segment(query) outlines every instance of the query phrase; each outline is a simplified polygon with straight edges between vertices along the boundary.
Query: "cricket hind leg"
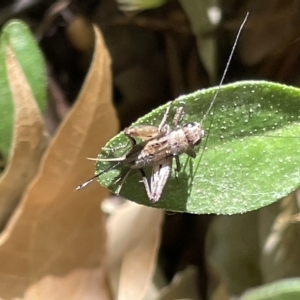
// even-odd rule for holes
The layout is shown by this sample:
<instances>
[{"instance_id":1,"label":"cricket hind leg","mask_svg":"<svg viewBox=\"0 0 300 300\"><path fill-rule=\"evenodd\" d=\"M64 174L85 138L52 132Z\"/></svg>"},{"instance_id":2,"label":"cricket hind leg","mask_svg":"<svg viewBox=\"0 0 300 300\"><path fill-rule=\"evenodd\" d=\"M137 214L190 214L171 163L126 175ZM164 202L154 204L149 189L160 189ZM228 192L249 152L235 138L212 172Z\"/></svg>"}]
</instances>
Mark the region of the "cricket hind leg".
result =
<instances>
[{"instance_id":1,"label":"cricket hind leg","mask_svg":"<svg viewBox=\"0 0 300 300\"><path fill-rule=\"evenodd\" d=\"M144 185L147 195L149 199L152 203L155 203L159 201L162 193L167 181L170 176L172 169L172 157L168 158L166 161L160 165L154 166L153 169L151 177L151 183L150 187L147 179L145 171L143 169L139 169L141 173Z\"/></svg>"},{"instance_id":2,"label":"cricket hind leg","mask_svg":"<svg viewBox=\"0 0 300 300\"><path fill-rule=\"evenodd\" d=\"M165 186L171 174L172 170L172 157L170 157L165 159L165 161L161 164L153 167L153 171L151 177L151 199L149 199L153 202L158 202L160 199L163 192Z\"/></svg>"},{"instance_id":3,"label":"cricket hind leg","mask_svg":"<svg viewBox=\"0 0 300 300\"><path fill-rule=\"evenodd\" d=\"M129 127L130 128L125 128L123 131L124 134L128 140L128 142L124 145L119 146L117 147L111 148L107 148L103 147L102 149L115 152L122 149L128 148L128 145L131 149L132 148L137 144L137 142L134 137L138 137L140 136L136 136L132 133L132 129ZM125 153L127 151L126 149Z\"/></svg>"},{"instance_id":4,"label":"cricket hind leg","mask_svg":"<svg viewBox=\"0 0 300 300\"><path fill-rule=\"evenodd\" d=\"M148 197L151 202L154 203L158 202L161 196L162 192L170 173L170 170L166 176L161 176L166 174L160 173L162 168L163 164L158 166L153 167L153 172L151 176L151 185L149 186L148 180L146 176L144 169L140 169L145 189ZM170 169L171 171L171 166Z\"/></svg>"},{"instance_id":5,"label":"cricket hind leg","mask_svg":"<svg viewBox=\"0 0 300 300\"><path fill-rule=\"evenodd\" d=\"M151 202L153 202L152 199L152 195L151 191L146 175L145 171L143 169L139 169L140 173L141 171L142 178L146 192L148 197Z\"/></svg>"},{"instance_id":6,"label":"cricket hind leg","mask_svg":"<svg viewBox=\"0 0 300 300\"><path fill-rule=\"evenodd\" d=\"M150 125L139 125L135 126L127 128L124 129L124 133L128 139L129 138L131 140L133 139L136 143L135 138L137 138L143 140L141 141L146 141L152 139L156 137L160 134L158 127Z\"/></svg>"},{"instance_id":7,"label":"cricket hind leg","mask_svg":"<svg viewBox=\"0 0 300 300\"><path fill-rule=\"evenodd\" d=\"M130 143L132 148L133 147L137 144L137 142L134 138L133 136L128 133L128 128L125 128L123 132L124 132L124 134L127 138L129 141L127 144L127 146L129 142Z\"/></svg>"},{"instance_id":8,"label":"cricket hind leg","mask_svg":"<svg viewBox=\"0 0 300 300\"><path fill-rule=\"evenodd\" d=\"M128 140L128 141L125 145L121 145L117 147L111 148L109 148L103 147L102 150L107 150L111 152L116 152L116 151L130 147L130 148L134 147L137 143L137 141L125 131L128 129L126 127L123 132L124 132L124 134ZM125 152L128 150L123 151Z\"/></svg>"}]
</instances>

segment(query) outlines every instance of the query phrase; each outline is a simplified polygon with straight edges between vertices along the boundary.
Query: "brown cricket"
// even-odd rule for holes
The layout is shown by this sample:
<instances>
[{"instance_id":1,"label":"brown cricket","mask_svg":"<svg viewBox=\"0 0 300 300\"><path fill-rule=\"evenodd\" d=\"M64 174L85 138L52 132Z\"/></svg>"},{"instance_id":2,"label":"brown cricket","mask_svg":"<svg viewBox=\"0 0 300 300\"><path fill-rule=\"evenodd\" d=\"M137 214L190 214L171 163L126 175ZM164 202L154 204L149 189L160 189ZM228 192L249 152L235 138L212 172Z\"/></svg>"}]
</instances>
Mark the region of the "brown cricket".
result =
<instances>
[{"instance_id":1,"label":"brown cricket","mask_svg":"<svg viewBox=\"0 0 300 300\"><path fill-rule=\"evenodd\" d=\"M183 117L183 107L177 108L173 122L174 128L172 128L166 122L168 118L172 102L168 105L162 121L158 127L146 125L133 126L124 130L124 134L130 141L132 146L126 155L116 158L111 158L101 159L97 158L91 160L100 161L118 162L97 174L84 183L78 186L76 190L82 189L99 176L122 163L125 167L130 168L122 178L119 178L121 181L115 194L119 194L122 187L131 170L137 169L141 172L147 195L151 202L157 202L160 198L165 185L172 171L173 158L176 162L176 172L179 172L181 168L179 156L184 153L193 158L196 156L194 146L199 145L204 135L204 131L202 125L206 117L210 112L216 99L224 80L238 40L244 25L248 17L249 13L247 13L240 27L223 74L218 88L211 102L209 107L200 123L196 122L188 123L181 126L179 124ZM151 166L153 168L150 180L150 186L143 168ZM143 140L138 144L136 138Z\"/></svg>"},{"instance_id":2,"label":"brown cricket","mask_svg":"<svg viewBox=\"0 0 300 300\"><path fill-rule=\"evenodd\" d=\"M116 192L118 195L122 186L131 170L136 169L141 172L148 198L153 202L157 202L160 198L164 187L169 177L172 170L172 162L174 157L176 161L176 171L179 172L181 167L180 164L179 155L185 153L193 158L196 156L194 147L200 143L204 133L199 123L195 122L186 124L182 126L178 125L182 118L183 114L183 107L177 108L173 123L175 127L172 130L166 122L168 117L172 102L170 102L162 120L158 127L147 125L143 125L126 128L124 131L125 136L130 140L132 147L126 155L116 158L92 159L98 161L116 161L117 164L109 168L113 168L120 163L129 168L128 172L123 176ZM150 166L153 167L152 175L150 181L150 185L143 169ZM76 190L83 188L93 180L108 170L106 169L78 187ZM137 144L136 138L141 139L141 143Z\"/></svg>"}]
</instances>

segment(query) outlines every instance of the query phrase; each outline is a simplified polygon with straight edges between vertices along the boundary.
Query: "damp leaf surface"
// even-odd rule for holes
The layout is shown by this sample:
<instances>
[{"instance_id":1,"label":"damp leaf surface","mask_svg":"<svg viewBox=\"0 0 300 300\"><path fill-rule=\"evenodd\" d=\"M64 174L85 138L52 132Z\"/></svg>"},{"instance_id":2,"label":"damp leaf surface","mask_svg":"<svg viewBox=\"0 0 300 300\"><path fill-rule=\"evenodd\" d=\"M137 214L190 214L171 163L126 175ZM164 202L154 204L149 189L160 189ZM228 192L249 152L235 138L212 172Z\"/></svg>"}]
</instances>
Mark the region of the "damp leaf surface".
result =
<instances>
[{"instance_id":1,"label":"damp leaf surface","mask_svg":"<svg viewBox=\"0 0 300 300\"><path fill-rule=\"evenodd\" d=\"M132 171L121 189L120 195L128 199L144 205L160 208L170 211L185 212L201 214L206 213L229 214L242 213L266 206L285 196L297 188L300 184L300 90L289 86L263 81L242 81L236 83L198 91L180 97L173 101L171 113L167 122L171 125L176 107L183 106L185 114L181 124L189 122L201 122L214 96L218 92L217 98L212 109L202 124L206 136L196 150L197 155L195 159L188 158L186 154L180 156L182 168L176 179L174 171L166 184L159 202L152 204L147 197L139 172ZM124 155L124 149L117 151L107 151L129 143L122 131L108 143L98 158L119 157ZM115 168L99 177L99 182L115 193L118 186L116 180L125 170L121 163L120 166ZM157 126L162 118L167 106L162 106L136 121L133 126L139 124L149 124ZM96 172L100 172L112 164L98 161ZM151 167L145 170L148 176L151 177Z\"/></svg>"}]
</instances>

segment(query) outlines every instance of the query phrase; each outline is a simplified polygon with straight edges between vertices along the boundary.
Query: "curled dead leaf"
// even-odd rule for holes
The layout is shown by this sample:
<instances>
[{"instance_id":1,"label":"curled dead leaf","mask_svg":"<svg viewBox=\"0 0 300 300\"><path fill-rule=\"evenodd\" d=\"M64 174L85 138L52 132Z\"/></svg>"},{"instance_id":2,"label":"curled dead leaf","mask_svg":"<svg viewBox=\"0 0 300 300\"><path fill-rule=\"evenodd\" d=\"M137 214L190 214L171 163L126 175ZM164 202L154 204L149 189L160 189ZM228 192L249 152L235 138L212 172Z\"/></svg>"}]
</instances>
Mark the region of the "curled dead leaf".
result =
<instances>
[{"instance_id":1,"label":"curled dead leaf","mask_svg":"<svg viewBox=\"0 0 300 300\"><path fill-rule=\"evenodd\" d=\"M101 264L104 256L106 240L103 216L100 210L100 200L108 196L108 191L95 183L89 187L79 192L74 192L74 188L93 173L94 167L86 158L96 156L100 148L117 132L118 124L115 112L111 102L111 82L110 59L100 32L95 27L95 34L96 38L93 59L83 87L73 108L60 127L56 135L44 155L38 174L32 182L4 232L0 235L0 259L1 263L0 278L0 297L7 299L18 297L24 299L83 299L87 294L90 299L104 299L108 297L106 285L103 279Z\"/></svg>"},{"instance_id":2,"label":"curled dead leaf","mask_svg":"<svg viewBox=\"0 0 300 300\"><path fill-rule=\"evenodd\" d=\"M141 206L131 202L127 202L109 219L107 228L108 240L108 246L106 266L114 297L114 299L144 299L145 296L150 286L156 265L158 250L160 242L161 229L164 213L164 211L143 206Z\"/></svg>"},{"instance_id":3,"label":"curled dead leaf","mask_svg":"<svg viewBox=\"0 0 300 300\"><path fill-rule=\"evenodd\" d=\"M5 171L1 174L0 181L0 228L3 228L14 209L18 203L25 189L36 174L40 163L40 160L48 144L48 136L45 130L44 122L42 116L28 82L12 48L9 46L6 47L6 65L8 78L11 90L13 103L15 108L13 137L13 141Z\"/></svg>"}]
</instances>

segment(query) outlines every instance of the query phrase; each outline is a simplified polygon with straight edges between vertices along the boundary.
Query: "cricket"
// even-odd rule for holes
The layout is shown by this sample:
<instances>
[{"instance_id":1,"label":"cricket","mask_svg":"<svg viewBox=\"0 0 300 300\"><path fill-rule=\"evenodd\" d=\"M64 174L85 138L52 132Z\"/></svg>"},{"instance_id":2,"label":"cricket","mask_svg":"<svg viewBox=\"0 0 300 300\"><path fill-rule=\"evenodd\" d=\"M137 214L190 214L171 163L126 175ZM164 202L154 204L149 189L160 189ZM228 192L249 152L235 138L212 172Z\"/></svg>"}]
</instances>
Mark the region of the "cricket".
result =
<instances>
[{"instance_id":1,"label":"cricket","mask_svg":"<svg viewBox=\"0 0 300 300\"><path fill-rule=\"evenodd\" d=\"M124 183L132 170L138 170L141 174L143 183L149 200L154 203L159 201L168 179L171 175L172 171L173 161L175 160L176 165L175 172L180 172L181 168L179 155L185 154L192 158L197 157L194 148L200 144L204 136L203 123L206 117L210 112L216 100L225 77L237 44L238 39L247 20L249 13L247 13L238 31L228 60L217 90L208 108L200 122L192 122L181 125L184 115L184 107L177 107L173 121L173 127L167 123L172 106L172 102L168 103L165 113L158 127L150 125L141 125L125 128L123 132L128 139L131 146L126 154L120 157L104 158L93 158L89 160L108 162L116 162L115 164L98 173L88 180L77 187L76 191L85 187L98 177L121 164L129 170L124 175L116 180L120 182L116 191L117 196L119 194ZM146 167L152 167L152 174L150 178L150 185L144 169ZM142 141L139 144L137 138Z\"/></svg>"}]
</instances>

